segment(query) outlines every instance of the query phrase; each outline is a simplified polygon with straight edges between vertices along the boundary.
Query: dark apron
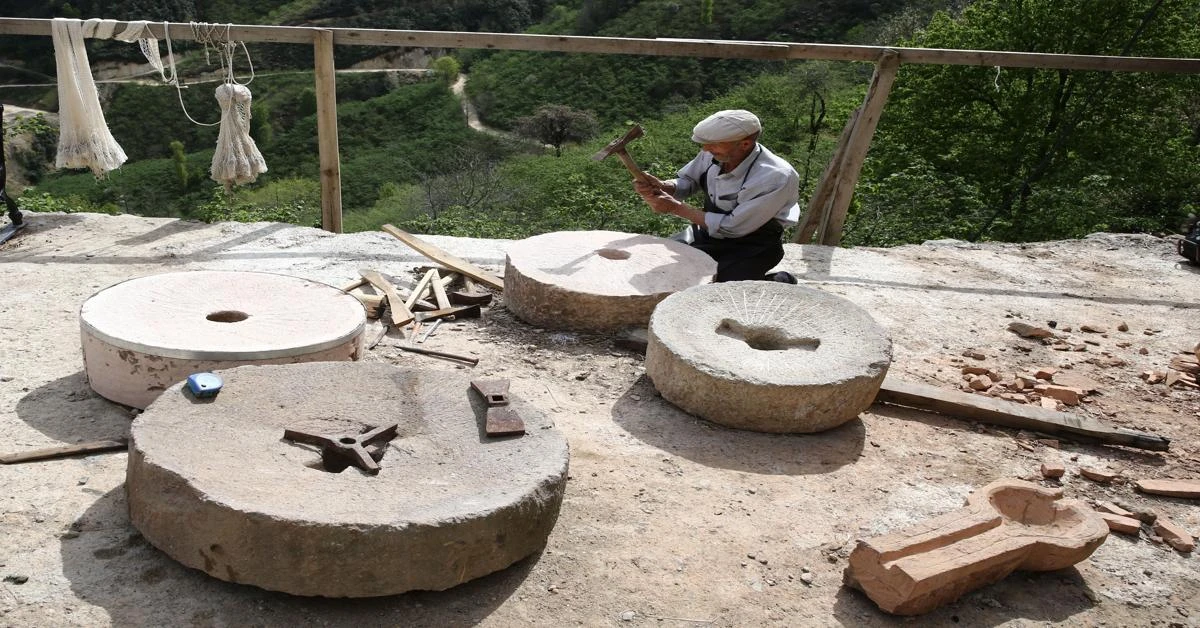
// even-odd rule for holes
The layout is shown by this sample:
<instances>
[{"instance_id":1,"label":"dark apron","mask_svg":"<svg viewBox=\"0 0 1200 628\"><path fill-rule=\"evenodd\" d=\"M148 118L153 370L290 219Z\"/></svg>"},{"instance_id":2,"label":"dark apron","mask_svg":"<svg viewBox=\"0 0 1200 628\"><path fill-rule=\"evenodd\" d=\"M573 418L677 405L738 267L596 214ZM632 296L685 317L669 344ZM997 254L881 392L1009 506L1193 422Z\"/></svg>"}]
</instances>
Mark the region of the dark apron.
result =
<instances>
[{"instance_id":1,"label":"dark apron","mask_svg":"<svg viewBox=\"0 0 1200 628\"><path fill-rule=\"evenodd\" d=\"M710 255L719 264L714 282L767 279L766 272L779 263L784 255L782 243L783 226L773 217L756 230L746 235L735 238L715 238L710 236L705 229L696 225L692 227L692 246ZM704 211L727 215L733 211L718 208L708 189L708 171L706 169L699 182L704 194ZM751 163L747 176L755 163Z\"/></svg>"}]
</instances>

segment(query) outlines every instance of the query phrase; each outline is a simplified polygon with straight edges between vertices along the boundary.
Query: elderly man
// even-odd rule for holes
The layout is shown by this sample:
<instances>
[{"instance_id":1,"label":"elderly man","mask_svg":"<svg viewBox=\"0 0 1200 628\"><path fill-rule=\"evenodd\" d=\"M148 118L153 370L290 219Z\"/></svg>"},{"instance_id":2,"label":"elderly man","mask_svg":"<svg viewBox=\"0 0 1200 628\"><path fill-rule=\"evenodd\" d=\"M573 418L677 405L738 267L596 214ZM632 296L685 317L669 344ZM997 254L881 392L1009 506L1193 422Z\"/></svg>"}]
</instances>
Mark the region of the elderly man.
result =
<instances>
[{"instance_id":1,"label":"elderly man","mask_svg":"<svg viewBox=\"0 0 1200 628\"><path fill-rule=\"evenodd\" d=\"M781 237L784 228L796 224L800 213L798 202L799 176L791 165L757 142L762 128L758 117L746 110L724 110L707 117L694 127L692 140L702 146L699 154L679 171L676 179L663 181L648 175L649 182L635 181L635 189L655 212L675 215L692 222L682 239L717 260L718 268L714 281L767 280L796 283L796 279L786 271L767 274L784 256ZM703 193L703 208L694 207L682 201L697 192Z\"/></svg>"}]
</instances>

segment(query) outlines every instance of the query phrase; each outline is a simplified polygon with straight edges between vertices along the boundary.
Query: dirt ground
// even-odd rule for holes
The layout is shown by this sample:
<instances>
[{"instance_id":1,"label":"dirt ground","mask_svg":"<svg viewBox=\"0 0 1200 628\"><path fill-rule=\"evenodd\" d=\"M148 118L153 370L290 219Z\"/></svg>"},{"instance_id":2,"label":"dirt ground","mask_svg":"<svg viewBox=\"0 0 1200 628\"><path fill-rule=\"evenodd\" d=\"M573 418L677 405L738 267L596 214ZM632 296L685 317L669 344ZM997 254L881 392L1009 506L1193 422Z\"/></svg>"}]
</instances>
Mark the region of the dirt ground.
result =
<instances>
[{"instance_id":1,"label":"dirt ground","mask_svg":"<svg viewBox=\"0 0 1200 628\"><path fill-rule=\"evenodd\" d=\"M503 571L446 591L354 600L300 598L221 581L180 565L147 543L129 523L124 488L125 453L0 466L0 626L654 626L658 627L769 626L1195 626L1200 625L1200 562L1146 537L1111 535L1090 559L1059 573L1017 573L914 621L883 614L863 595L840 585L853 543L958 508L971 490L1006 476L1040 481L1040 462L1058 456L1068 467L1061 484L1067 496L1154 509L1200 534L1198 502L1140 495L1123 478L1108 487L1078 476L1083 465L1116 468L1126 478L1200 478L1200 392L1144 382L1141 372L1166 368L1172 356L1200 341L1200 269L1182 264L1169 239L1098 234L1081 240L1020 245L946 242L878 250L789 245L783 265L806 284L841 295L865 308L892 333L895 376L958 389L963 365L981 365L1009 375L1048 366L1093 379L1099 388L1068 412L1172 438L1166 453L1061 440L1060 450L1037 441L1038 435L880 404L838 429L814 435L770 435L729 430L685 414L656 395L637 353L619 348L607 337L535 329L515 319L498 300L478 319L442 325L424 346L479 357L473 374L511 378L514 392L550 415L571 444L571 470L561 514L544 551ZM132 412L93 393L86 382L80 353L79 306L93 293L127 278L185 269L264 270L344 285L366 267L402 276L429 261L384 233L337 235L277 223L213 224L122 216L27 214L29 230L0 249L0 454L124 435ZM504 242L430 237L431 242L494 271L502 272ZM398 350L399 338L385 337L364 359L432 369L467 368ZM1085 349L1064 352L1006 331L1013 319L1048 326ZM1106 326L1108 333L1082 334L1083 324Z\"/></svg>"}]
</instances>

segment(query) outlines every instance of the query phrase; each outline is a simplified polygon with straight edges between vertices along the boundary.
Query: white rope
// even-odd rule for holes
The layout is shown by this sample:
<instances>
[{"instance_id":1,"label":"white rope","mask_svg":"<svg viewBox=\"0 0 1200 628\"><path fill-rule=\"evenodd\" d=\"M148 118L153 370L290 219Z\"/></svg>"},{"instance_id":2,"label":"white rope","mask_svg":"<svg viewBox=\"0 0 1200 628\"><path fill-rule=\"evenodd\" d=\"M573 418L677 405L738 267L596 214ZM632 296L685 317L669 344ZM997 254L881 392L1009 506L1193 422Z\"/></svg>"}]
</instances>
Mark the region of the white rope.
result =
<instances>
[{"instance_id":1,"label":"white rope","mask_svg":"<svg viewBox=\"0 0 1200 628\"><path fill-rule=\"evenodd\" d=\"M169 32L169 22L163 21L164 34L168 55L170 75L166 82L176 87L178 100L181 108L187 118L193 123L199 126L217 126L221 121L210 123L203 123L194 119L187 110L182 95L183 89L189 87L179 82L173 51L172 42ZM195 35L195 26L193 23L193 31ZM206 50L205 48L207 58L207 47Z\"/></svg>"},{"instance_id":2,"label":"white rope","mask_svg":"<svg viewBox=\"0 0 1200 628\"><path fill-rule=\"evenodd\" d=\"M83 28L79 20L55 18L51 26L56 59L60 122L60 131L56 162L58 168L88 168L99 177L116 168L127 160L126 154L113 137L107 126L93 79L83 39ZM90 30L103 21L89 20L93 25Z\"/></svg>"},{"instance_id":3,"label":"white rope","mask_svg":"<svg viewBox=\"0 0 1200 628\"><path fill-rule=\"evenodd\" d=\"M994 90L999 92L1001 88L1000 89L999 79L1001 72L1001 66L995 66L995 73L993 81Z\"/></svg>"}]
</instances>

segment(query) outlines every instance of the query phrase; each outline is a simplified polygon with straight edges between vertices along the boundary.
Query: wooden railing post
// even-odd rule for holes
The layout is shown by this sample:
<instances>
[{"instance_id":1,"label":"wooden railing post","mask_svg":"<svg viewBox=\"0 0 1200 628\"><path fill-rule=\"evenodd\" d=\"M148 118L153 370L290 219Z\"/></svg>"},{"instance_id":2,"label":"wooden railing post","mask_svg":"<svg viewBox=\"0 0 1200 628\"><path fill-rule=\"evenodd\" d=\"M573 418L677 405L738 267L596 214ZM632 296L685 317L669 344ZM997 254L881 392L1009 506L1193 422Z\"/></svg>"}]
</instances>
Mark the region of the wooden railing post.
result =
<instances>
[{"instance_id":1,"label":"wooden railing post","mask_svg":"<svg viewBox=\"0 0 1200 628\"><path fill-rule=\"evenodd\" d=\"M313 36L315 63L315 74L322 213L322 228L333 233L342 233L342 205L337 121L336 82L334 59L334 36L332 31L327 29L314 29Z\"/></svg>"},{"instance_id":2,"label":"wooden railing post","mask_svg":"<svg viewBox=\"0 0 1200 628\"><path fill-rule=\"evenodd\" d=\"M857 120L847 142L845 152L836 171L837 182L818 240L820 244L835 246L840 243L847 212L863 163L900 64L899 54L893 50L885 50L878 61Z\"/></svg>"},{"instance_id":3,"label":"wooden railing post","mask_svg":"<svg viewBox=\"0 0 1200 628\"><path fill-rule=\"evenodd\" d=\"M819 178L809 202L807 210L796 229L793 242L802 244L811 242L812 236L823 231L823 227L827 220L834 189L836 185L838 172L844 155L848 141L858 120L861 107L852 111L835 145L834 153Z\"/></svg>"}]
</instances>

